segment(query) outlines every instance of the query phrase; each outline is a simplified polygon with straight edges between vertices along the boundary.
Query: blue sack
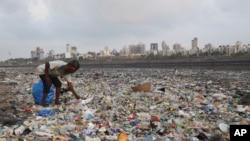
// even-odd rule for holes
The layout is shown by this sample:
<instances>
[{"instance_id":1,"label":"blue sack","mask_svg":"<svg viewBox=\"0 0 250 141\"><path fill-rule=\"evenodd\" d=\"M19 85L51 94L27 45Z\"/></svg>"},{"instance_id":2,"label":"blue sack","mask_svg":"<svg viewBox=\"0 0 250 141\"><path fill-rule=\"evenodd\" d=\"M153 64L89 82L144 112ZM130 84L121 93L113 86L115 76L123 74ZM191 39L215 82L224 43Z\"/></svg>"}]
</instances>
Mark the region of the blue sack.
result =
<instances>
[{"instance_id":1,"label":"blue sack","mask_svg":"<svg viewBox=\"0 0 250 141\"><path fill-rule=\"evenodd\" d=\"M40 81L33 84L32 90L32 94L34 98L35 103L37 104L41 104L42 99L43 95L43 83L41 79ZM52 83L52 85L46 99L45 104L47 105L51 103L52 103L52 102L54 98L54 86Z\"/></svg>"}]
</instances>

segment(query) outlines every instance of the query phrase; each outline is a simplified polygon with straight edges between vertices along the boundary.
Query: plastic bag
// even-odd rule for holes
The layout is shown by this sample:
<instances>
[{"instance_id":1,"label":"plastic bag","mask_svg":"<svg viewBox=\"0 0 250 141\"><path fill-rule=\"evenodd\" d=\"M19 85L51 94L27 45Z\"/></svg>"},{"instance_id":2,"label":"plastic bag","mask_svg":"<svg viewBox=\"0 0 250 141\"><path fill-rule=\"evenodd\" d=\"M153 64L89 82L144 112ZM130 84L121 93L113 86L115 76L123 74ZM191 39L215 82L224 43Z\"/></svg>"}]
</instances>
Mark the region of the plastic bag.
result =
<instances>
[{"instance_id":1,"label":"plastic bag","mask_svg":"<svg viewBox=\"0 0 250 141\"><path fill-rule=\"evenodd\" d=\"M46 110L42 110L38 112L38 115L41 116L47 116L54 115L54 111L45 109Z\"/></svg>"},{"instance_id":2,"label":"plastic bag","mask_svg":"<svg viewBox=\"0 0 250 141\"><path fill-rule=\"evenodd\" d=\"M37 104L41 104L42 99L43 95L43 84L42 80L39 81L33 84L32 90L32 94L34 98L35 103ZM46 99L45 104L48 104L52 103L52 102L54 98L54 85L52 84L49 92Z\"/></svg>"}]
</instances>

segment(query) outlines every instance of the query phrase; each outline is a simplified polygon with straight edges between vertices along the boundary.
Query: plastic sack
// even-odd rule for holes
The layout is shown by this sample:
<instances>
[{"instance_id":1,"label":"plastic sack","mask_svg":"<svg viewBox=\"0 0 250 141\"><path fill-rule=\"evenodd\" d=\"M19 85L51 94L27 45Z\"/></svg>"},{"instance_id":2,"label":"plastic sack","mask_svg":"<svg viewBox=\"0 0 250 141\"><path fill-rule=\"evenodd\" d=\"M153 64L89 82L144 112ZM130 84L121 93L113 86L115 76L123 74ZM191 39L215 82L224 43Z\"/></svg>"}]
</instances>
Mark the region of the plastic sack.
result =
<instances>
[{"instance_id":1,"label":"plastic sack","mask_svg":"<svg viewBox=\"0 0 250 141\"><path fill-rule=\"evenodd\" d=\"M41 104L42 99L43 95L43 84L42 80L39 81L33 84L32 89L32 94L34 98L35 103L37 104ZM54 98L54 85L52 84L49 92L46 99L45 104L49 104L52 103L52 102Z\"/></svg>"}]
</instances>

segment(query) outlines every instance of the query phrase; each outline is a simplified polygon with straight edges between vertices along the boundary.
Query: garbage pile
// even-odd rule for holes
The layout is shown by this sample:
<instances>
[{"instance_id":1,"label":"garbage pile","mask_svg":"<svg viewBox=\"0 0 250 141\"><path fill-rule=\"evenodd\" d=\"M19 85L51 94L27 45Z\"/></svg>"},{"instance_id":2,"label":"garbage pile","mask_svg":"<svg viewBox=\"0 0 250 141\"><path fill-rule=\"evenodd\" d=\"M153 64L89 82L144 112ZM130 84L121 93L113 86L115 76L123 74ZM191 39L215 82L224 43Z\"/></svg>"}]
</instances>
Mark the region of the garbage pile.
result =
<instances>
[{"instance_id":1,"label":"garbage pile","mask_svg":"<svg viewBox=\"0 0 250 141\"><path fill-rule=\"evenodd\" d=\"M33 83L39 80L35 74L19 74L15 72L17 75L10 79L17 82L17 86L12 90L15 100L17 111L22 111L22 114L14 116L15 120L0 122L0 140L20 140L45 141L49 140L78 141L99 141L104 140L111 141L115 141L119 138L126 138L130 141L181 141L185 140L192 141L215 140L220 140L224 141L229 140L229 125L236 124L250 124L249 114L250 110L250 102L249 97L250 91L250 72L246 72L202 70L195 70L183 69L176 71L169 69L102 69L98 70L90 69L82 69L73 75L73 80L76 91L83 98L79 100L74 99L71 93L67 91L63 92L60 98L61 105L50 104L47 108L34 104L31 89ZM133 87L145 85L139 89L133 89ZM5 111L1 111L3 116Z\"/></svg>"}]
</instances>

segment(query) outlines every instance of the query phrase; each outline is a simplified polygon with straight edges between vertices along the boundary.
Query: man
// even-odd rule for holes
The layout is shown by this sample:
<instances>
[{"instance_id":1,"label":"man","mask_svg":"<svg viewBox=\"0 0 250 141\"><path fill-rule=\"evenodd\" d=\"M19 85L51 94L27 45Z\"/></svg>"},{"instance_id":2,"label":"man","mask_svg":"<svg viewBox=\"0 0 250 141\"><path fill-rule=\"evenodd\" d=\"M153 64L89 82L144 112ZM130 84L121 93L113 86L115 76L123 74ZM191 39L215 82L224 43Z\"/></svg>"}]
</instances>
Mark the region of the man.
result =
<instances>
[{"instance_id":1,"label":"man","mask_svg":"<svg viewBox=\"0 0 250 141\"><path fill-rule=\"evenodd\" d=\"M60 96L62 83L59 77L60 77L66 81L69 89L75 97L76 99L80 99L80 96L77 95L72 84L70 75L78 70L80 66L78 61L77 60L73 60L67 63L63 61L57 60L55 61L46 62L45 64L39 65L36 69L39 76L43 82L44 89L43 91L43 95L41 103L42 106L46 106L45 105L46 98L49 92L50 88L52 84L56 87L56 94L55 103L56 105L60 104L59 102L59 98Z\"/></svg>"}]
</instances>

